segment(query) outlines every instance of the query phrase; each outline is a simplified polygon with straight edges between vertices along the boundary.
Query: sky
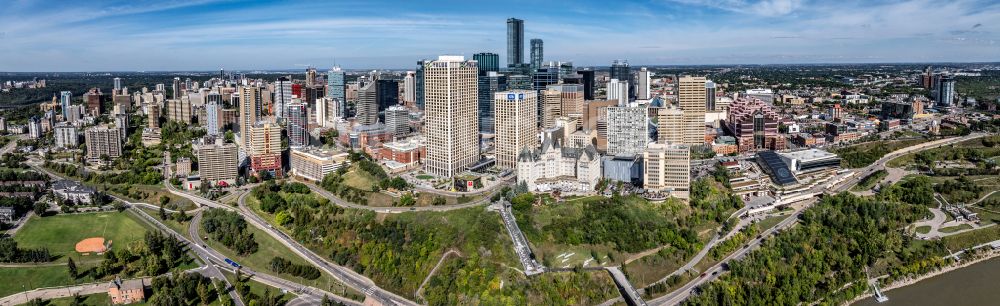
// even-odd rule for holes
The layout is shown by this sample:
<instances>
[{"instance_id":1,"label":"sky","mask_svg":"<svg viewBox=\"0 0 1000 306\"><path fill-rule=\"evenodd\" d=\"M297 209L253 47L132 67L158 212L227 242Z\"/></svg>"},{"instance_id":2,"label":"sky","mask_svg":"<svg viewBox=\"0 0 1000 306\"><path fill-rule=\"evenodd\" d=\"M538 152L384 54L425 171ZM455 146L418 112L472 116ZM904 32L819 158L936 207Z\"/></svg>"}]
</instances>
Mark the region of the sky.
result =
<instances>
[{"instance_id":1,"label":"sky","mask_svg":"<svg viewBox=\"0 0 1000 306\"><path fill-rule=\"evenodd\" d=\"M1000 0L768 0L524 1L518 0L466 1L327 1L99 0L77 1L49 0L0 0L0 71L129 71L297 69L309 65L325 70L336 64L348 69L390 69L414 67L417 60L445 54L470 56L481 51L499 53L502 66L506 61L506 18L524 19L526 45L531 38L543 39L545 61L572 61L577 66L606 66L616 59L625 59L634 65L853 63L920 62L967 62L1000 61Z\"/></svg>"}]
</instances>

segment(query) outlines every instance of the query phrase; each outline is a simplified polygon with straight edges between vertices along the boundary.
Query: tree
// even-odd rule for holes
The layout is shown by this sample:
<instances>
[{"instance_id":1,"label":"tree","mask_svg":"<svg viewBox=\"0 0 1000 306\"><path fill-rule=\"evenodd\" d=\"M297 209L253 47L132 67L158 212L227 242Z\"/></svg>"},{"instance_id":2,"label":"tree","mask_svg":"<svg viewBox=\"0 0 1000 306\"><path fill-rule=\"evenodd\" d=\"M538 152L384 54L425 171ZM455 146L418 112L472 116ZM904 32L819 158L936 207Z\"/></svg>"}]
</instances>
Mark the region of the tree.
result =
<instances>
[{"instance_id":1,"label":"tree","mask_svg":"<svg viewBox=\"0 0 1000 306\"><path fill-rule=\"evenodd\" d=\"M283 226L291 222L292 222L292 217L285 211L279 211L275 216L275 222Z\"/></svg>"},{"instance_id":2,"label":"tree","mask_svg":"<svg viewBox=\"0 0 1000 306\"><path fill-rule=\"evenodd\" d=\"M48 204L43 202L39 202L35 204L33 208L34 213L39 216L43 216L46 212L48 209Z\"/></svg>"},{"instance_id":3,"label":"tree","mask_svg":"<svg viewBox=\"0 0 1000 306\"><path fill-rule=\"evenodd\" d=\"M202 305L207 305L211 302L210 297L211 292L207 285L205 283L201 283L196 287L197 295L198 295Z\"/></svg>"},{"instance_id":4,"label":"tree","mask_svg":"<svg viewBox=\"0 0 1000 306\"><path fill-rule=\"evenodd\" d=\"M235 138L235 136L233 132L231 131L226 131L225 135L224 136L224 141L227 143L233 143Z\"/></svg>"},{"instance_id":5,"label":"tree","mask_svg":"<svg viewBox=\"0 0 1000 306\"><path fill-rule=\"evenodd\" d=\"M67 267L70 277L75 280L79 276L78 273L77 267L75 263L71 257L69 257L67 263Z\"/></svg>"},{"instance_id":6,"label":"tree","mask_svg":"<svg viewBox=\"0 0 1000 306\"><path fill-rule=\"evenodd\" d=\"M168 219L168 215L164 207L163 208L163 204L161 204L158 211L160 219L164 221Z\"/></svg>"}]
</instances>

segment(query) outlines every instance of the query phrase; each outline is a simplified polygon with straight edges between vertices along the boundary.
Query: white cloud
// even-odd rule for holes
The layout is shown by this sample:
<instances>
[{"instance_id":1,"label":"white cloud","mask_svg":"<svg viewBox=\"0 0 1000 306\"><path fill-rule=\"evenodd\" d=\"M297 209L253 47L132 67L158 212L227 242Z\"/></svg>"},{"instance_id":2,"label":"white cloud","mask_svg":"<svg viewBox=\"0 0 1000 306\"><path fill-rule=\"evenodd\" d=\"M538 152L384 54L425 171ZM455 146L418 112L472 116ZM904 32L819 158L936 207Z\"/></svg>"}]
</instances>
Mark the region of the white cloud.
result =
<instances>
[{"instance_id":1,"label":"white cloud","mask_svg":"<svg viewBox=\"0 0 1000 306\"><path fill-rule=\"evenodd\" d=\"M670 1L690 5L703 6L739 13L747 13L756 15L773 17L787 15L794 12L803 6L802 0L668 0Z\"/></svg>"}]
</instances>

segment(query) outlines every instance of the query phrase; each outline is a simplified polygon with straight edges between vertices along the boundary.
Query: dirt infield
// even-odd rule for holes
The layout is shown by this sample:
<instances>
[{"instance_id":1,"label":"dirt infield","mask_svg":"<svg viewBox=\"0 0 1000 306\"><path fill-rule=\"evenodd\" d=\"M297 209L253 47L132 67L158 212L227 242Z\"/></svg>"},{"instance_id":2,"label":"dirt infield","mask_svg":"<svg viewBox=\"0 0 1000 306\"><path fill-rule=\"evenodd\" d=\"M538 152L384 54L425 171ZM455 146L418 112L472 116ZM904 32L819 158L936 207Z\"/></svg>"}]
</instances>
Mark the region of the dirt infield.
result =
<instances>
[{"instance_id":1,"label":"dirt infield","mask_svg":"<svg viewBox=\"0 0 1000 306\"><path fill-rule=\"evenodd\" d=\"M101 253L105 252L110 244L110 240L106 246L104 237L94 237L82 240L76 244L75 248L76 252L83 253Z\"/></svg>"}]
</instances>

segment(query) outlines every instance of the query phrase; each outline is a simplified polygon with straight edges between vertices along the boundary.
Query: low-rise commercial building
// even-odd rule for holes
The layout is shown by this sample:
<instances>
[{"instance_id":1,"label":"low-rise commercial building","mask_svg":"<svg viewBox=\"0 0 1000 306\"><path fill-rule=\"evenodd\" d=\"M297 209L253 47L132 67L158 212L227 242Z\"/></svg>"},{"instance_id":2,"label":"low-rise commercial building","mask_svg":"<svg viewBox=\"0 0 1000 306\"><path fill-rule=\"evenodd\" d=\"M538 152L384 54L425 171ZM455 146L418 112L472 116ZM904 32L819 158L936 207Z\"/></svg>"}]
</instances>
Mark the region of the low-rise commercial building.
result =
<instances>
[{"instance_id":1,"label":"low-rise commercial building","mask_svg":"<svg viewBox=\"0 0 1000 306\"><path fill-rule=\"evenodd\" d=\"M349 154L344 152L339 152L309 147L293 148L290 155L291 173L313 181L320 181L328 174L336 170L349 164Z\"/></svg>"},{"instance_id":2,"label":"low-rise commercial building","mask_svg":"<svg viewBox=\"0 0 1000 306\"><path fill-rule=\"evenodd\" d=\"M826 151L815 149L808 149L799 151L779 153L777 154L788 166L791 171L796 174L803 173L838 167L840 166L841 160L837 155Z\"/></svg>"}]
</instances>

